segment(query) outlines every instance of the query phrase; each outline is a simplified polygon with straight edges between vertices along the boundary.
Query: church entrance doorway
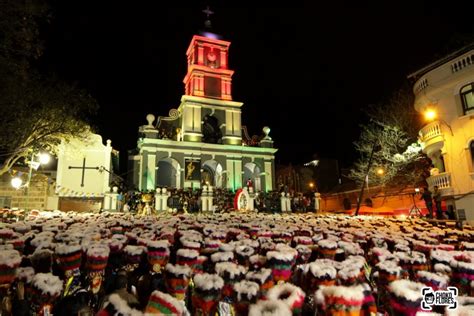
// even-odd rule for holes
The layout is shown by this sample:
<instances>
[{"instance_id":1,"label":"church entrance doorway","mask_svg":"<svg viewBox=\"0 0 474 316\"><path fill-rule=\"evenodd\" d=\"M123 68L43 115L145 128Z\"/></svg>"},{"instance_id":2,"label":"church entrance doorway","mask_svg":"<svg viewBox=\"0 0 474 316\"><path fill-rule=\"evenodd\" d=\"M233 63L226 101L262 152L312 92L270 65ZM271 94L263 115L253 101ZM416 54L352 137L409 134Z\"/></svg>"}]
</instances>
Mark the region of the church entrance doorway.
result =
<instances>
[{"instance_id":1,"label":"church entrance doorway","mask_svg":"<svg viewBox=\"0 0 474 316\"><path fill-rule=\"evenodd\" d=\"M166 158L159 160L158 164L157 177L157 186L160 187L180 188L181 170L180 165L176 159L170 158Z\"/></svg>"},{"instance_id":2,"label":"church entrance doorway","mask_svg":"<svg viewBox=\"0 0 474 316\"><path fill-rule=\"evenodd\" d=\"M245 186L249 179L251 181L255 191L260 191L262 190L261 185L261 177L260 179L261 174L261 170L259 166L252 162L244 164L244 172L243 185Z\"/></svg>"},{"instance_id":3,"label":"church entrance doorway","mask_svg":"<svg viewBox=\"0 0 474 316\"><path fill-rule=\"evenodd\" d=\"M203 184L213 186L217 188L222 188L223 186L223 169L221 164L214 160L208 160L202 164L202 174L201 172Z\"/></svg>"},{"instance_id":4,"label":"church entrance doorway","mask_svg":"<svg viewBox=\"0 0 474 316\"><path fill-rule=\"evenodd\" d=\"M205 143L211 143L215 144L223 142L222 141L222 134L220 130L219 123L216 117L208 115L206 115L203 119L202 131L203 135L202 141Z\"/></svg>"}]
</instances>

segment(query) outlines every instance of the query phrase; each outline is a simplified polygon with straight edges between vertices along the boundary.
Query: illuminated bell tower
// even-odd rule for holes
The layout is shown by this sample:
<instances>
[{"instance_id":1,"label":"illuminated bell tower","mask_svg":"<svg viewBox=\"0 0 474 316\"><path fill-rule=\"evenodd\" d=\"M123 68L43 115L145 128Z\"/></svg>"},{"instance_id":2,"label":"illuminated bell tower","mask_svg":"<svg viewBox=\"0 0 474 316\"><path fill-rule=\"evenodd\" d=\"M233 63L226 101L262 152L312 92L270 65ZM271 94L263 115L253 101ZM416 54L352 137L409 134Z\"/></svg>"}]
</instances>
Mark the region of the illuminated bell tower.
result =
<instances>
[{"instance_id":1,"label":"illuminated bell tower","mask_svg":"<svg viewBox=\"0 0 474 316\"><path fill-rule=\"evenodd\" d=\"M234 72L228 69L228 50L231 42L229 42L213 38L195 35L192 40L187 51L188 70L184 79L185 89L185 95L198 96L223 100L232 100L231 91L231 78Z\"/></svg>"},{"instance_id":2,"label":"illuminated bell tower","mask_svg":"<svg viewBox=\"0 0 474 316\"><path fill-rule=\"evenodd\" d=\"M219 188L238 190L251 178L256 187L269 192L274 188L274 176L275 172L274 155L277 149L273 148L273 141L268 135L270 128L264 128L265 137L258 142L242 139L241 112L243 103L232 100L232 78L234 71L229 69L229 42L210 32L211 24L209 17L212 13L208 7L204 12L207 16L205 23L205 31L193 36L186 52L187 60L187 71L183 81L186 92L182 96L177 110L171 109L168 116L160 116L154 125L154 115L147 116L148 125L140 126L137 147L129 158L129 162L134 171L132 183L141 190L153 190L157 187L196 188L203 187L204 184Z\"/></svg>"},{"instance_id":3,"label":"illuminated bell tower","mask_svg":"<svg viewBox=\"0 0 474 316\"><path fill-rule=\"evenodd\" d=\"M228 69L228 55L230 42L222 40L214 33L203 32L199 35L194 35L186 52L187 58L187 73L183 81L185 86L185 94L181 100L180 111L182 115L182 132L184 141L207 142L211 139L218 139L218 144L242 146L241 117L241 107L243 103L232 101L231 87L233 70ZM213 127L208 123L213 122ZM209 138L209 134L214 135Z\"/></svg>"}]
</instances>

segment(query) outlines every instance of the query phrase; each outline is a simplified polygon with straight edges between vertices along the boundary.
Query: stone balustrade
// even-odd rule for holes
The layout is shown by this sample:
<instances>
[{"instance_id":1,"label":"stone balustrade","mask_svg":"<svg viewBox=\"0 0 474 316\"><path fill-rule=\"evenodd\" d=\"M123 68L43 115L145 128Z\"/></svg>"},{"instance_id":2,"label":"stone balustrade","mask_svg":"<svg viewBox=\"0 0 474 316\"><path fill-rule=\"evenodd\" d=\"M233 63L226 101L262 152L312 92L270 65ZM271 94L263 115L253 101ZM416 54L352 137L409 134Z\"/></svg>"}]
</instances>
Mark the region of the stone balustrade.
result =
<instances>
[{"instance_id":1,"label":"stone balustrade","mask_svg":"<svg viewBox=\"0 0 474 316\"><path fill-rule=\"evenodd\" d=\"M420 139L421 141L426 143L427 142L431 139L438 136L442 136L443 134L441 126L441 124L438 120L433 122L426 125L421 129L419 133Z\"/></svg>"},{"instance_id":2,"label":"stone balustrade","mask_svg":"<svg viewBox=\"0 0 474 316\"><path fill-rule=\"evenodd\" d=\"M452 73L455 73L467 67L474 65L474 54L470 54L472 55L468 55L464 56L457 60L452 63L451 64L451 69Z\"/></svg>"},{"instance_id":3,"label":"stone balustrade","mask_svg":"<svg viewBox=\"0 0 474 316\"><path fill-rule=\"evenodd\" d=\"M451 189L451 174L448 172L444 172L442 173L437 174L439 175L434 175L427 178L427 182L431 191L432 191L434 186L438 186L439 190L446 189Z\"/></svg>"}]
</instances>

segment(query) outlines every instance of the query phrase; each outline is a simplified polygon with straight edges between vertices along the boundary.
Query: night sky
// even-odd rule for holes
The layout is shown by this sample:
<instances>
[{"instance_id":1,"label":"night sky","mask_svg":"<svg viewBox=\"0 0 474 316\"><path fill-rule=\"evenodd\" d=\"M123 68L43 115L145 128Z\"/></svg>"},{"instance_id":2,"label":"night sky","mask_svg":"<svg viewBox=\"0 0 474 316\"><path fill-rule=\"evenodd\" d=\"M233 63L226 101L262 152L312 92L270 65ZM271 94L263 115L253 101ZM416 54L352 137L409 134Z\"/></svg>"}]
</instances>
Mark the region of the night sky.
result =
<instances>
[{"instance_id":1,"label":"night sky","mask_svg":"<svg viewBox=\"0 0 474 316\"><path fill-rule=\"evenodd\" d=\"M146 123L145 114L167 115L169 109L178 107L184 88L182 81L186 73L186 50L193 35L201 30L206 16L201 12L209 3L215 14L212 18L213 30L231 42L229 64L235 72L233 79L233 100L244 102L242 121L251 134L260 134L263 126L271 126L271 135L280 151L275 155L278 163L300 163L310 160L315 152L321 157L338 158L343 166L348 165L356 156L351 143L359 137L359 125L366 120L362 111L365 106L381 102L407 82L407 75L458 47L461 40L473 33L472 12L461 4L435 7L432 1L412 1L404 5L395 0L391 6L384 1L368 3L354 2L290 1L291 7L260 8L247 1L168 1L175 6L168 6L162 1L125 1L54 0L53 5L54 19L46 29L46 52L41 62L49 70L89 91L99 101L100 111L94 122L104 139L110 138L114 147L121 152L121 163L125 164L126 152L136 146L138 126Z\"/></svg>"}]
</instances>

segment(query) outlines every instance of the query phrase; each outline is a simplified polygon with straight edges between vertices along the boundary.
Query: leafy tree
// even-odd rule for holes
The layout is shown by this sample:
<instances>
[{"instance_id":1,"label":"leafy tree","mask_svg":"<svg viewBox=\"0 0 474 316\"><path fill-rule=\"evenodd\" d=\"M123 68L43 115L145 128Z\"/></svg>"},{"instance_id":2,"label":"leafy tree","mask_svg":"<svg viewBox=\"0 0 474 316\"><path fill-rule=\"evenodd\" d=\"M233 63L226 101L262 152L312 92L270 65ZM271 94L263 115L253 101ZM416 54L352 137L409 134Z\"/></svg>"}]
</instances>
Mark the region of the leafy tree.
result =
<instances>
[{"instance_id":1,"label":"leafy tree","mask_svg":"<svg viewBox=\"0 0 474 316\"><path fill-rule=\"evenodd\" d=\"M87 122L86 118L97 110L97 102L84 91L75 86L64 82L51 75L45 76L38 73L34 66L35 61L42 56L44 46L40 36L41 25L48 22L50 18L50 12L45 1L39 0L2 0L0 4L0 175L8 172L13 165L30 155L32 151L44 150L55 153L61 141L67 141L75 137L80 138L86 137L90 128Z\"/></svg>"},{"instance_id":2,"label":"leafy tree","mask_svg":"<svg viewBox=\"0 0 474 316\"><path fill-rule=\"evenodd\" d=\"M39 35L41 27L49 22L51 18L51 11L46 1L42 0L2 0L0 3L0 65L3 72L22 76L23 78L28 77L31 67L31 63L41 57L44 51L44 43ZM2 79L9 79L9 77L2 77Z\"/></svg>"},{"instance_id":3,"label":"leafy tree","mask_svg":"<svg viewBox=\"0 0 474 316\"><path fill-rule=\"evenodd\" d=\"M418 132L421 126L418 113L413 108L413 95L407 86L399 90L384 104L368 107L367 114L370 120L369 124L361 126L362 130L359 140L354 143L356 150L360 153L360 158L354 165L350 172L350 177L361 184L365 179L370 157L373 150L372 164L368 174L369 183L375 185L384 185L388 187L403 187L411 185L416 185L423 181L426 176L426 172L430 164L427 157L421 151L421 147L417 140ZM378 174L377 170L382 170L384 174Z\"/></svg>"},{"instance_id":4,"label":"leafy tree","mask_svg":"<svg viewBox=\"0 0 474 316\"><path fill-rule=\"evenodd\" d=\"M0 167L0 175L4 174L19 160L30 155L31 151L44 150L54 154L58 150L57 146L63 141L68 141L73 138L86 138L90 128L85 117L96 110L96 101L83 91L73 86L54 80L31 80L18 86L9 86L16 89L5 94L0 87L0 138L0 154L3 161Z\"/></svg>"}]
</instances>

